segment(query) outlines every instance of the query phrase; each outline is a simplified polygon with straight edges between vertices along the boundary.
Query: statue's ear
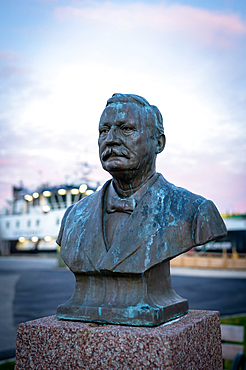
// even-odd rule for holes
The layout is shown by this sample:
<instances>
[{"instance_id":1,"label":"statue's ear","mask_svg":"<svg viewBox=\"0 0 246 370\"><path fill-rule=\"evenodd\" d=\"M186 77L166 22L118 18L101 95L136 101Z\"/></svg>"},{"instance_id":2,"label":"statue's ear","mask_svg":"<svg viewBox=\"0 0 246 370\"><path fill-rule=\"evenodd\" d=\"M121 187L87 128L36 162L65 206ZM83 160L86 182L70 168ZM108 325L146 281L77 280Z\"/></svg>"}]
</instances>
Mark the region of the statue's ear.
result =
<instances>
[{"instance_id":1,"label":"statue's ear","mask_svg":"<svg viewBox=\"0 0 246 370\"><path fill-rule=\"evenodd\" d=\"M164 150L166 142L166 138L164 134L163 134L159 136L157 142L156 150L156 154L158 154L162 152Z\"/></svg>"}]
</instances>

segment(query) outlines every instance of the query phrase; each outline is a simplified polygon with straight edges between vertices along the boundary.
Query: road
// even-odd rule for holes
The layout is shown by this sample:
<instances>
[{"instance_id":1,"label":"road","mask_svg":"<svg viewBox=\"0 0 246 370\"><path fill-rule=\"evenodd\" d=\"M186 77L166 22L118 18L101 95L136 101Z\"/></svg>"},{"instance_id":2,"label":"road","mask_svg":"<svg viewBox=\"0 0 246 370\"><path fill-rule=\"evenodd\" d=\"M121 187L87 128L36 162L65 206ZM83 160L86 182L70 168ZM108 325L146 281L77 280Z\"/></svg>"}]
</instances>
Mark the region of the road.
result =
<instances>
[{"instance_id":1,"label":"road","mask_svg":"<svg viewBox=\"0 0 246 370\"><path fill-rule=\"evenodd\" d=\"M74 286L74 276L67 268L58 268L55 256L45 257L38 256L22 257L11 256L9 257L0 257L0 360L4 358L13 357L14 353L16 333L17 325L21 322L55 314L57 306L70 298L73 292ZM188 299L191 309L219 310L222 316L226 315L241 314L246 313L246 271L240 271L238 272L228 271L199 270L172 268L172 279L174 288L179 295Z\"/></svg>"}]
</instances>

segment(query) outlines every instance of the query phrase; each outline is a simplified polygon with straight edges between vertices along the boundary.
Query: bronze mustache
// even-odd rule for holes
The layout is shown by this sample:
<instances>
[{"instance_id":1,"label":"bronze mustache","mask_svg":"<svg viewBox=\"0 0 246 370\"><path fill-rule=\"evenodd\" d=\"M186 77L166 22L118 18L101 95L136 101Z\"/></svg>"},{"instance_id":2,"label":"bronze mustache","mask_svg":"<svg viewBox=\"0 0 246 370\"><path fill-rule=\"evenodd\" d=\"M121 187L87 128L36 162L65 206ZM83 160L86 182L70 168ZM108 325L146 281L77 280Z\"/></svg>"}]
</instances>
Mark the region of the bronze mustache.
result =
<instances>
[{"instance_id":1,"label":"bronze mustache","mask_svg":"<svg viewBox=\"0 0 246 370\"><path fill-rule=\"evenodd\" d=\"M102 155L103 160L107 160L112 154L116 156L125 157L129 159L128 151L124 148L120 147L108 147L103 151L101 157Z\"/></svg>"}]
</instances>

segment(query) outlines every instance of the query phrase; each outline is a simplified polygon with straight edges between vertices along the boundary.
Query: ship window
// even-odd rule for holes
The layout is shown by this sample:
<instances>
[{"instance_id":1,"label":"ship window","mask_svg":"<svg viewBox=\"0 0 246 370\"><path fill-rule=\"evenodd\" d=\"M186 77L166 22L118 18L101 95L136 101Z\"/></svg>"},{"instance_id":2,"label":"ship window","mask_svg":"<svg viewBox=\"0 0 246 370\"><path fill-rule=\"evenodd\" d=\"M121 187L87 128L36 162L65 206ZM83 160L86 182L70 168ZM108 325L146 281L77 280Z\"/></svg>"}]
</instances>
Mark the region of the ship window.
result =
<instances>
[{"instance_id":1,"label":"ship window","mask_svg":"<svg viewBox=\"0 0 246 370\"><path fill-rule=\"evenodd\" d=\"M57 217L56 224L59 225L60 221L59 217L58 219Z\"/></svg>"},{"instance_id":2,"label":"ship window","mask_svg":"<svg viewBox=\"0 0 246 370\"><path fill-rule=\"evenodd\" d=\"M27 227L30 227L31 225L31 220L28 220L27 223Z\"/></svg>"},{"instance_id":3,"label":"ship window","mask_svg":"<svg viewBox=\"0 0 246 370\"><path fill-rule=\"evenodd\" d=\"M39 226L40 222L40 220L38 218L36 221L36 226Z\"/></svg>"},{"instance_id":4,"label":"ship window","mask_svg":"<svg viewBox=\"0 0 246 370\"><path fill-rule=\"evenodd\" d=\"M16 227L17 229L20 225L20 221L18 219L16 222Z\"/></svg>"},{"instance_id":5,"label":"ship window","mask_svg":"<svg viewBox=\"0 0 246 370\"><path fill-rule=\"evenodd\" d=\"M6 228L9 228L10 226L10 222L8 220L6 223Z\"/></svg>"}]
</instances>

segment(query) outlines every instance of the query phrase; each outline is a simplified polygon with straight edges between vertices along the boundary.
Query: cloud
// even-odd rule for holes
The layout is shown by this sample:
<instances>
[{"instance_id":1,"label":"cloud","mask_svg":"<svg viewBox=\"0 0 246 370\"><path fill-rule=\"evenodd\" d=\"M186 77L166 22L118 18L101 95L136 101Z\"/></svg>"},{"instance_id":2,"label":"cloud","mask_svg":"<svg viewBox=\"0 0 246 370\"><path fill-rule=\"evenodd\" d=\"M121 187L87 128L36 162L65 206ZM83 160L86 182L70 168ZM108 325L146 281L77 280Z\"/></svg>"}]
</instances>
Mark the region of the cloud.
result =
<instances>
[{"instance_id":1,"label":"cloud","mask_svg":"<svg viewBox=\"0 0 246 370\"><path fill-rule=\"evenodd\" d=\"M1 51L0 52L0 78L4 79L8 79L17 75L26 75L30 73L30 69L21 67L21 58L20 54L15 52L11 50L3 50Z\"/></svg>"},{"instance_id":2,"label":"cloud","mask_svg":"<svg viewBox=\"0 0 246 370\"><path fill-rule=\"evenodd\" d=\"M11 50L1 50L0 53L0 63L7 61L10 62L17 62L21 60L21 58L19 54L18 53Z\"/></svg>"},{"instance_id":3,"label":"cloud","mask_svg":"<svg viewBox=\"0 0 246 370\"><path fill-rule=\"evenodd\" d=\"M4 68L0 68L0 77L3 78L8 79L14 76L19 75L27 75L29 71L29 70L24 68L8 67L2 67Z\"/></svg>"},{"instance_id":4,"label":"cloud","mask_svg":"<svg viewBox=\"0 0 246 370\"><path fill-rule=\"evenodd\" d=\"M228 48L234 44L237 39L246 35L246 24L238 14L229 14L217 11L211 11L196 7L186 6L178 4L169 5L161 4L147 4L138 2L134 3L115 3L108 1L103 2L93 1L82 2L81 7L67 6L63 6L55 8L55 16L61 21L68 20L86 21L91 20L97 22L107 23L125 31L134 30L138 28L156 30L169 37L173 35L185 36L192 40L198 41L208 46L224 48Z\"/></svg>"}]
</instances>

